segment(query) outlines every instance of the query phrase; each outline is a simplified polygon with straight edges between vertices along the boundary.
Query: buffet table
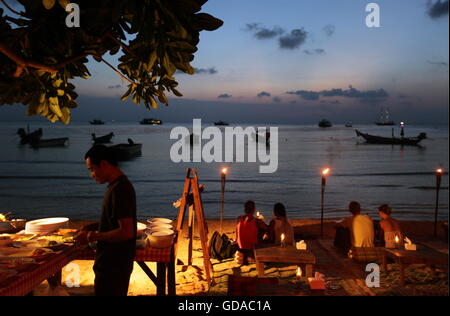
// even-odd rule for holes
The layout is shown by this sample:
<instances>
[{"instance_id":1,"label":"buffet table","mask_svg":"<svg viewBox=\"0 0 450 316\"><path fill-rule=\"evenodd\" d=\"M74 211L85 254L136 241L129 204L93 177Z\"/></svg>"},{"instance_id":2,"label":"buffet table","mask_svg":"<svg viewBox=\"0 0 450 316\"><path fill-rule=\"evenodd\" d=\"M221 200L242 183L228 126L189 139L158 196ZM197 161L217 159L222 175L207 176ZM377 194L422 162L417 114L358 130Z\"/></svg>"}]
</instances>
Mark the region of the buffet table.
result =
<instances>
[{"instance_id":1,"label":"buffet table","mask_svg":"<svg viewBox=\"0 0 450 316\"><path fill-rule=\"evenodd\" d=\"M43 281L48 280L50 284L54 285L61 284L61 270L73 260L95 260L95 251L85 247L70 245L61 250L47 256L33 263L29 263L17 268L17 274L0 281L0 296L23 296L32 293L33 289L40 285ZM175 278L175 271L174 246L161 249L149 247L137 250L135 260L151 280L156 286L158 296L165 295L176 295ZM146 262L157 262L156 276L147 265Z\"/></svg>"},{"instance_id":2,"label":"buffet table","mask_svg":"<svg viewBox=\"0 0 450 316\"><path fill-rule=\"evenodd\" d=\"M44 280L49 280L49 283L60 283L61 277L61 272L62 268L75 259L80 250L77 246L72 245L54 253L46 256L41 260L37 260L33 263L24 264L23 266L19 267L16 275L10 277L0 281L0 296L23 296L32 293L33 289L40 285Z\"/></svg>"}]
</instances>

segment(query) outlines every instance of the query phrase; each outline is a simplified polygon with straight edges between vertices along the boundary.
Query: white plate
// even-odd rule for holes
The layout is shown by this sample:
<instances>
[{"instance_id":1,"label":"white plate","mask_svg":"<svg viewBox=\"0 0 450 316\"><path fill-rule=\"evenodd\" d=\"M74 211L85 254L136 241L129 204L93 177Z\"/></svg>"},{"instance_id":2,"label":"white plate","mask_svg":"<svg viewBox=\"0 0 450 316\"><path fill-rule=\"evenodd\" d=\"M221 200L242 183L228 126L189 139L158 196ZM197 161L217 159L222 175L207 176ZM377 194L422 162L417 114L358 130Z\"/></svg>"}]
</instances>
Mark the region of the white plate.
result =
<instances>
[{"instance_id":1,"label":"white plate","mask_svg":"<svg viewBox=\"0 0 450 316\"><path fill-rule=\"evenodd\" d=\"M146 221L151 224L154 223L158 222L168 224L172 224L173 221L171 219L165 218L151 218Z\"/></svg>"}]
</instances>

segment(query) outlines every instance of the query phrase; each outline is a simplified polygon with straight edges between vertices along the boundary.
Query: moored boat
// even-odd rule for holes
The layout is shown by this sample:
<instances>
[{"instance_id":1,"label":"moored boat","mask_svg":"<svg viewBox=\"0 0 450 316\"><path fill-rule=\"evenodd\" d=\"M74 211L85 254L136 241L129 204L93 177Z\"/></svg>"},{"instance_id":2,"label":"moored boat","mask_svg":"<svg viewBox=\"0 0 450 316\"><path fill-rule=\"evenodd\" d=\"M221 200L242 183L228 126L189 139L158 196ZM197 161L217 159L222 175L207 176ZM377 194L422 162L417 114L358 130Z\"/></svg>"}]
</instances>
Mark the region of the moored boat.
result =
<instances>
[{"instance_id":1,"label":"moored boat","mask_svg":"<svg viewBox=\"0 0 450 316\"><path fill-rule=\"evenodd\" d=\"M381 126L391 126L395 125L395 122L391 119L390 114L388 109L382 109L379 120L376 122L375 123L376 125Z\"/></svg>"},{"instance_id":2,"label":"moored boat","mask_svg":"<svg viewBox=\"0 0 450 316\"><path fill-rule=\"evenodd\" d=\"M98 119L94 119L90 121L90 124L93 125L103 125L105 124L104 121Z\"/></svg>"},{"instance_id":3,"label":"moored boat","mask_svg":"<svg viewBox=\"0 0 450 316\"><path fill-rule=\"evenodd\" d=\"M221 121L218 121L214 122L214 125L219 126L227 126L230 124L226 122L219 120Z\"/></svg>"},{"instance_id":4,"label":"moored boat","mask_svg":"<svg viewBox=\"0 0 450 316\"><path fill-rule=\"evenodd\" d=\"M142 125L161 125L162 123L162 121L158 119L150 118L145 118L140 121L141 126Z\"/></svg>"},{"instance_id":5,"label":"moored boat","mask_svg":"<svg viewBox=\"0 0 450 316\"><path fill-rule=\"evenodd\" d=\"M67 145L68 145L69 138L68 137L64 137L62 138L46 139L42 139L34 140L30 143L31 147L35 148L52 147L63 147Z\"/></svg>"},{"instance_id":6,"label":"moored boat","mask_svg":"<svg viewBox=\"0 0 450 316\"><path fill-rule=\"evenodd\" d=\"M108 134L103 136L96 137L95 133L92 133L92 140L94 143L95 144L110 143L112 138L114 135L114 133L112 132Z\"/></svg>"},{"instance_id":7,"label":"moored boat","mask_svg":"<svg viewBox=\"0 0 450 316\"><path fill-rule=\"evenodd\" d=\"M420 141L427 138L426 133L421 133L416 137L385 137L372 135L365 133L360 132L359 130L355 130L356 134L366 140L367 143L374 144L380 144L403 145L410 145L414 146L419 144Z\"/></svg>"},{"instance_id":8,"label":"moored boat","mask_svg":"<svg viewBox=\"0 0 450 316\"><path fill-rule=\"evenodd\" d=\"M109 147L114 149L116 153L116 157L118 161L125 161L130 160L134 158L142 156L142 144L135 143L130 139L128 139L128 143L123 143L111 146L112 147Z\"/></svg>"},{"instance_id":9,"label":"moored boat","mask_svg":"<svg viewBox=\"0 0 450 316\"><path fill-rule=\"evenodd\" d=\"M20 144L22 144L22 145L31 143L32 141L36 141L40 139L42 136L43 132L42 128L40 128L30 133L29 130L27 133L24 128L19 128L17 132L17 134L21 137L21 141Z\"/></svg>"},{"instance_id":10,"label":"moored boat","mask_svg":"<svg viewBox=\"0 0 450 316\"><path fill-rule=\"evenodd\" d=\"M330 121L325 119L322 119L318 124L318 126L323 128L332 127L332 125Z\"/></svg>"}]
</instances>

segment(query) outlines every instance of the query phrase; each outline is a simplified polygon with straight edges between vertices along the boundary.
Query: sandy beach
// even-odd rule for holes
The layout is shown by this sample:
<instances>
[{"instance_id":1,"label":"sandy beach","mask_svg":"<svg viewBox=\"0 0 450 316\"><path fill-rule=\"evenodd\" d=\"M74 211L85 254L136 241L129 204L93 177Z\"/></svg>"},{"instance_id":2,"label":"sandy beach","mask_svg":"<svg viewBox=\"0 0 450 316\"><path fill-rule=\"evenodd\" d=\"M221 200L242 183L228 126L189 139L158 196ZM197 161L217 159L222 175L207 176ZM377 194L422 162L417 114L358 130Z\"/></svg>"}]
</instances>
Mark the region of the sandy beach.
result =
<instances>
[{"instance_id":1,"label":"sandy beach","mask_svg":"<svg viewBox=\"0 0 450 316\"><path fill-rule=\"evenodd\" d=\"M318 240L318 235L320 231L320 221L313 219L290 220L295 228L296 240L305 239L310 249L317 257L317 264L314 270L324 274L329 285L326 295L350 295L354 296L399 295L448 295L448 267L437 267L435 271L424 265L410 265L406 271L407 284L403 287L399 286L399 269L397 264L388 264L389 272L381 272L381 286L377 288L367 288L364 282L366 275L364 271L365 265L337 255L331 246L334 234L334 220L326 220L324 227L324 238ZM176 270L176 287L177 295L201 295L221 296L227 294L227 283L229 275L234 275L256 277L257 273L255 263L241 266L232 259L228 259L221 262L211 259L214 271L214 282L213 286L208 286L203 268L203 259L200 240L196 233L193 248L193 266L187 266L188 248L187 229L183 229L184 234L179 243ZM80 288L68 287L65 282L73 271L67 268L63 269L62 278L63 286L51 290L46 282L42 283L35 291L35 295L56 295L89 296L94 295L93 285L94 277L92 269L93 261L84 261L79 260L71 262L79 266ZM448 244L444 240L445 232L439 224L441 240L433 239L433 222L425 222L405 221L400 223L405 235L415 242L422 243L444 253L448 254ZM265 275L269 277L275 277L279 279L278 290L273 290L272 295L309 295L306 283L301 286L294 284L296 270L297 266L281 265L266 265ZM156 295L156 288L136 263L129 284L128 296ZM235 238L235 221L223 221L223 231L231 238ZM220 220L207 220L209 239L214 231L220 231ZM71 226L77 229L88 222L73 222ZM156 269L156 263L147 263L152 270Z\"/></svg>"}]
</instances>

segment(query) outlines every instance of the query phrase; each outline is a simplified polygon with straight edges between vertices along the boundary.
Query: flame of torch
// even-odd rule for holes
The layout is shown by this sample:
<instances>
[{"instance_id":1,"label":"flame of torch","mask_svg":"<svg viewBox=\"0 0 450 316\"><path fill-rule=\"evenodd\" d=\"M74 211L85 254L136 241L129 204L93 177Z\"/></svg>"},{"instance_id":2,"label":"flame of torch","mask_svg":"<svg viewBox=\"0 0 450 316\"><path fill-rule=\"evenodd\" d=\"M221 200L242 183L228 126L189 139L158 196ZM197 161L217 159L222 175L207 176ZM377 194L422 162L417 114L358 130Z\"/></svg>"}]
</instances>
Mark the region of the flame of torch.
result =
<instances>
[{"instance_id":1,"label":"flame of torch","mask_svg":"<svg viewBox=\"0 0 450 316\"><path fill-rule=\"evenodd\" d=\"M281 242L284 242L285 236L285 235L283 232L281 235Z\"/></svg>"},{"instance_id":2,"label":"flame of torch","mask_svg":"<svg viewBox=\"0 0 450 316\"><path fill-rule=\"evenodd\" d=\"M226 174L228 170L227 168L224 168L221 170L222 174Z\"/></svg>"},{"instance_id":3,"label":"flame of torch","mask_svg":"<svg viewBox=\"0 0 450 316\"><path fill-rule=\"evenodd\" d=\"M325 176L329 174L330 170L330 168L326 168L322 171L322 175Z\"/></svg>"}]
</instances>

